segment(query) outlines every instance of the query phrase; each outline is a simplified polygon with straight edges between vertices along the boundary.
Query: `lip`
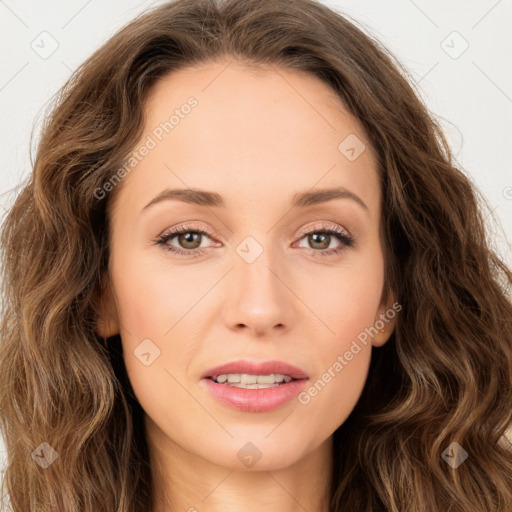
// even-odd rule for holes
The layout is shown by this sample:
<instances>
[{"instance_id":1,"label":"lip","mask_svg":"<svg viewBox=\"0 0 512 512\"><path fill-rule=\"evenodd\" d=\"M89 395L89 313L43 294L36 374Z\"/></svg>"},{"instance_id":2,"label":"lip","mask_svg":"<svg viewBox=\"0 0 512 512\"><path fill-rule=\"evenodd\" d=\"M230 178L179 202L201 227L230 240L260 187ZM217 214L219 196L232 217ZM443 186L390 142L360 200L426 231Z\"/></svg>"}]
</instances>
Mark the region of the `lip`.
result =
<instances>
[{"instance_id":1,"label":"lip","mask_svg":"<svg viewBox=\"0 0 512 512\"><path fill-rule=\"evenodd\" d=\"M199 383L209 393L222 404L239 410L245 412L265 412L274 410L279 408L286 404L296 397L305 387L309 379L294 380L274 387L261 389L247 389L234 387L224 384L217 383L209 378L203 378Z\"/></svg>"},{"instance_id":2,"label":"lip","mask_svg":"<svg viewBox=\"0 0 512 512\"><path fill-rule=\"evenodd\" d=\"M258 362L254 362L242 360L238 360L221 365L210 369L203 373L201 379L210 378L215 378L219 375L226 374L240 374L263 375L278 374L287 375L296 380L307 379L308 374L299 368L282 361L275 360Z\"/></svg>"},{"instance_id":3,"label":"lip","mask_svg":"<svg viewBox=\"0 0 512 512\"><path fill-rule=\"evenodd\" d=\"M203 373L200 383L211 395L224 405L246 412L265 412L275 410L289 402L303 390L309 378L303 370L287 363L280 361L273 361L255 362L239 360L215 367ZM274 374L289 375L293 380L274 387L258 389L252 389L238 388L216 382L212 379L220 374L237 374L265 375Z\"/></svg>"}]
</instances>

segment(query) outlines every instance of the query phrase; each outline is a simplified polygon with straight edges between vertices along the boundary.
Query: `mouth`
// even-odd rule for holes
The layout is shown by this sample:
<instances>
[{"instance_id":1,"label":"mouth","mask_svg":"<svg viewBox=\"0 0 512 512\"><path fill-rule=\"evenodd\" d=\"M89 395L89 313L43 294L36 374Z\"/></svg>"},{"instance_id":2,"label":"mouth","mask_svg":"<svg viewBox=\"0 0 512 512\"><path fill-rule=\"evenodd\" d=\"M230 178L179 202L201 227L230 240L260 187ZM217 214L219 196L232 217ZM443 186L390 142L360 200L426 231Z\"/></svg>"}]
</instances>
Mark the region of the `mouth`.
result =
<instances>
[{"instance_id":1,"label":"mouth","mask_svg":"<svg viewBox=\"0 0 512 512\"><path fill-rule=\"evenodd\" d=\"M265 387L284 384L296 380L308 379L307 373L299 368L283 361L266 361L256 362L252 361L238 360L221 365L210 369L203 373L202 378L207 378L220 384L231 385L236 387L263 386ZM258 389L257 387L251 389Z\"/></svg>"},{"instance_id":2,"label":"mouth","mask_svg":"<svg viewBox=\"0 0 512 512\"><path fill-rule=\"evenodd\" d=\"M258 375L241 373L243 374L236 374L231 373L227 374L223 374L207 377L214 382L228 386L247 389L265 389L280 386L296 380L303 380L301 379L295 379L288 375L278 374Z\"/></svg>"},{"instance_id":3,"label":"mouth","mask_svg":"<svg viewBox=\"0 0 512 512\"><path fill-rule=\"evenodd\" d=\"M236 361L210 369L201 376L201 382L205 390L224 405L246 412L268 412L279 408L290 402L304 387L309 378L303 370L284 362L278 361L257 362L243 361Z\"/></svg>"}]
</instances>

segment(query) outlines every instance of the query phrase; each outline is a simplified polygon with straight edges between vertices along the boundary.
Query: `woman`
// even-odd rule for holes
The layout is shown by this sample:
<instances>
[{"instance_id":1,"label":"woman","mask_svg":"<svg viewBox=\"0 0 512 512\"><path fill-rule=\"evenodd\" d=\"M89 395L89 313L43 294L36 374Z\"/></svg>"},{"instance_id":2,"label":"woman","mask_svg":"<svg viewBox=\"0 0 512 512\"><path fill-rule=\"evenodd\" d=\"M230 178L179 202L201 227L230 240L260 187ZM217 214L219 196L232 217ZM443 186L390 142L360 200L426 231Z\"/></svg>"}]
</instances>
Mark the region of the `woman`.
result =
<instances>
[{"instance_id":1,"label":"woman","mask_svg":"<svg viewBox=\"0 0 512 512\"><path fill-rule=\"evenodd\" d=\"M512 420L512 308L507 293L512 274L488 245L475 188L455 165L440 129L386 51L341 16L311 0L244 1L180 0L163 5L131 22L84 63L64 88L43 132L33 173L5 220L2 233L4 275L0 410L8 457L5 482L13 511L175 511L251 510L504 512L512 508L512 452L504 435Z\"/></svg>"}]
</instances>

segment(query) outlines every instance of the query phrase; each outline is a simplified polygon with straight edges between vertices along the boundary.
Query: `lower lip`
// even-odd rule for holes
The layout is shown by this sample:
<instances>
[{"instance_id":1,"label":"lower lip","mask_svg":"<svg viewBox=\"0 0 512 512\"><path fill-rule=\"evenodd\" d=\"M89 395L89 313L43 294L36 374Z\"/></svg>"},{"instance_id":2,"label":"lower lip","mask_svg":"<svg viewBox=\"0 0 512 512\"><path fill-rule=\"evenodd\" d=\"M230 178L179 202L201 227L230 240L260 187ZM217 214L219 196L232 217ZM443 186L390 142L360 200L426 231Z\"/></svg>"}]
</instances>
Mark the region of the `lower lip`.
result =
<instances>
[{"instance_id":1,"label":"lower lip","mask_svg":"<svg viewBox=\"0 0 512 512\"><path fill-rule=\"evenodd\" d=\"M224 384L220 384L206 377L200 381L213 396L226 405L233 407L245 412L264 412L273 410L282 406L297 396L304 387L308 379L295 380L275 387L258 389L248 389L235 387Z\"/></svg>"}]
</instances>

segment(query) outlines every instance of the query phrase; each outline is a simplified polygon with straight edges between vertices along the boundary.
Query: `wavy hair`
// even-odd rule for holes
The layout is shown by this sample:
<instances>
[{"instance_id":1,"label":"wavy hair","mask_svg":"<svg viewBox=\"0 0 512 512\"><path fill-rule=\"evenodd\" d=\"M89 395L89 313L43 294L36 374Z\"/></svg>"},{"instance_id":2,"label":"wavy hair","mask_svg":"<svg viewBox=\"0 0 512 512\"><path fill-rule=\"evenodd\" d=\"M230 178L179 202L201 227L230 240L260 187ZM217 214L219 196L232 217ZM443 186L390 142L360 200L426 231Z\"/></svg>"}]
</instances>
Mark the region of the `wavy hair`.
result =
<instances>
[{"instance_id":1,"label":"wavy hair","mask_svg":"<svg viewBox=\"0 0 512 512\"><path fill-rule=\"evenodd\" d=\"M335 431L330 506L331 512L510 512L512 508L512 451L504 435L512 423L512 306L508 295L512 274L490 243L484 218L484 200L455 162L438 122L420 100L405 69L378 42L340 14L313 0L176 0L148 10L118 32L78 68L57 95L42 128L33 168L2 224L2 315L0 349L0 422L8 454L3 486L14 512L150 512L154 505L152 476L142 418L144 413L135 397L124 368L119 335L105 342L96 333L101 296L105 289L109 258L110 206L117 188L100 199L95 192L112 177L143 132L145 101L152 86L169 72L196 64L230 59L247 64L281 67L316 76L331 87L362 125L377 156L382 199L382 229L385 252L386 287L403 307L389 342L373 351L368 378L359 401L347 420ZM465 462L455 469L442 458L443 451L456 442L469 454ZM44 470L38 462L56 457Z\"/></svg>"}]
</instances>

